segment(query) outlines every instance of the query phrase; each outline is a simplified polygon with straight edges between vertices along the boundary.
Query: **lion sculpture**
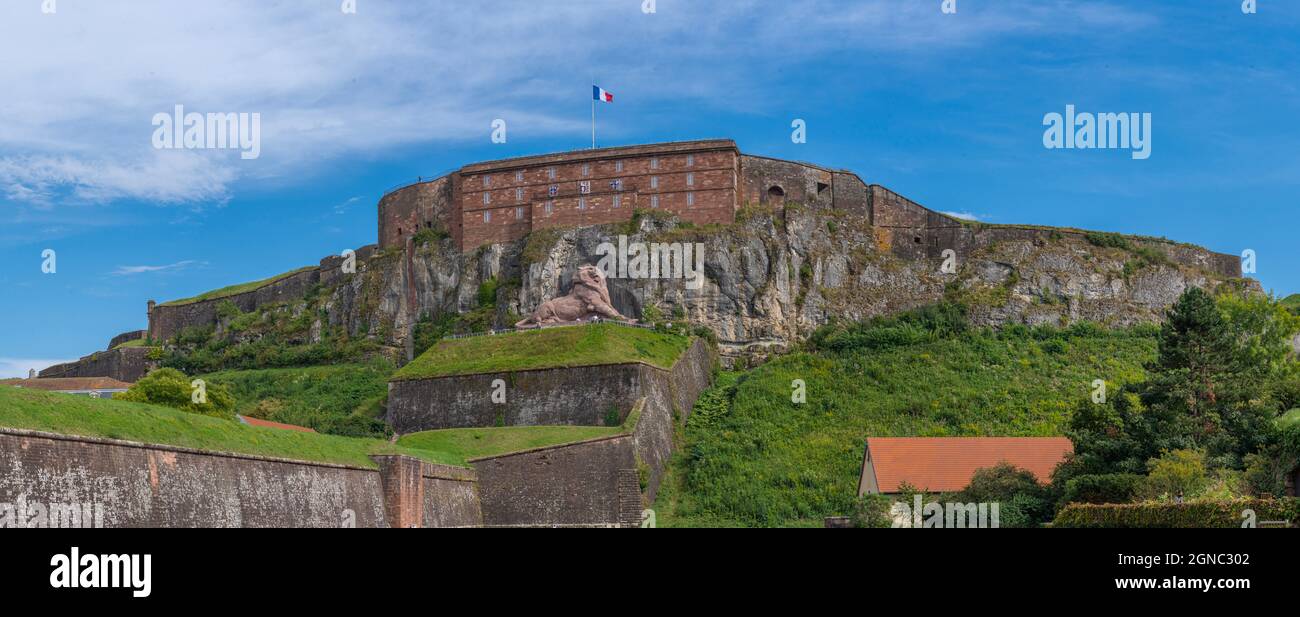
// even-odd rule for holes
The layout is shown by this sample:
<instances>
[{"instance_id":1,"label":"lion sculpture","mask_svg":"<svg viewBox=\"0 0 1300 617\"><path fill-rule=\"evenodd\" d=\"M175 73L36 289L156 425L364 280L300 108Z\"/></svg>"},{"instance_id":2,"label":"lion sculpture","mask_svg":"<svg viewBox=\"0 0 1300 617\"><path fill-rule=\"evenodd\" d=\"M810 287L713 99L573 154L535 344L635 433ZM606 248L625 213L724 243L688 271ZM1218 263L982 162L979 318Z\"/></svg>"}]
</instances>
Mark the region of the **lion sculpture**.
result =
<instances>
[{"instance_id":1,"label":"lion sculpture","mask_svg":"<svg viewBox=\"0 0 1300 617\"><path fill-rule=\"evenodd\" d=\"M558 297L541 304L531 316L517 323L516 328L533 328L584 321L596 317L623 320L628 320L613 308L603 272L595 266L585 265L579 268L572 288L566 296Z\"/></svg>"}]
</instances>

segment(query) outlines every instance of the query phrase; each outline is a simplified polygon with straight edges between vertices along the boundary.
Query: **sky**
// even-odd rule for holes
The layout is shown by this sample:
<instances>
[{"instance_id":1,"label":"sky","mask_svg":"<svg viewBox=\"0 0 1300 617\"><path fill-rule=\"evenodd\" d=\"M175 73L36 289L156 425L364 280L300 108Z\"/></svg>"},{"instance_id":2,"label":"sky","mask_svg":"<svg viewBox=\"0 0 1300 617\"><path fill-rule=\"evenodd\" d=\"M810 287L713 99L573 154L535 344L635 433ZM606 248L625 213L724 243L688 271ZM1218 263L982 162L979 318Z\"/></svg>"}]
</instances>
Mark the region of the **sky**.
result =
<instances>
[{"instance_id":1,"label":"sky","mask_svg":"<svg viewBox=\"0 0 1300 617\"><path fill-rule=\"evenodd\" d=\"M1243 13L1241 0L956 0L956 13L943 13L943 0L486 0L464 1L314 0L0 0L0 169L0 378L102 350L114 334L146 327L146 300L161 302L280 273L376 241L378 198L391 187L481 160L589 147L592 82L616 95L597 110L600 146L723 137L735 139L742 151L850 170L934 209L989 222L1055 225L1167 237L1235 255L1253 249L1262 287L1283 296L1300 291L1297 192L1300 181L1300 2L1258 0L1256 13ZM1118 149L1047 149L1044 118L1069 106L1081 112L1151 114L1151 153L1145 160ZM187 112L259 114L258 153L247 159L238 148L157 148L155 115L172 113L178 104ZM490 139L497 119L506 121L505 144ZM806 124L806 142L791 140L795 119Z\"/></svg>"}]
</instances>

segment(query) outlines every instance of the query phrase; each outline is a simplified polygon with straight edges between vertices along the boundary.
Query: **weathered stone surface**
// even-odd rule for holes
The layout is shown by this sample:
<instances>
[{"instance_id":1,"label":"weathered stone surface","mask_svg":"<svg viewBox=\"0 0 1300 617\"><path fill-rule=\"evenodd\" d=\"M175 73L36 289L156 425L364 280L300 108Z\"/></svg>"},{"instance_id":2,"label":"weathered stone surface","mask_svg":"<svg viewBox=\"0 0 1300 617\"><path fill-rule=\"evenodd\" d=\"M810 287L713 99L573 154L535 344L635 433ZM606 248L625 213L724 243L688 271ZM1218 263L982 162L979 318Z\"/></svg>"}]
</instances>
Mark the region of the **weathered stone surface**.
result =
<instances>
[{"instance_id":1,"label":"weathered stone surface","mask_svg":"<svg viewBox=\"0 0 1300 617\"><path fill-rule=\"evenodd\" d=\"M9 507L44 508L89 504L100 515L93 520L61 521L51 524L115 527L388 527L381 472L370 469L198 451L189 449L0 428L0 511L0 518L11 516ZM423 491L411 504L412 511L421 512L424 526L469 526L481 524L472 470L417 463L413 480Z\"/></svg>"}]
</instances>

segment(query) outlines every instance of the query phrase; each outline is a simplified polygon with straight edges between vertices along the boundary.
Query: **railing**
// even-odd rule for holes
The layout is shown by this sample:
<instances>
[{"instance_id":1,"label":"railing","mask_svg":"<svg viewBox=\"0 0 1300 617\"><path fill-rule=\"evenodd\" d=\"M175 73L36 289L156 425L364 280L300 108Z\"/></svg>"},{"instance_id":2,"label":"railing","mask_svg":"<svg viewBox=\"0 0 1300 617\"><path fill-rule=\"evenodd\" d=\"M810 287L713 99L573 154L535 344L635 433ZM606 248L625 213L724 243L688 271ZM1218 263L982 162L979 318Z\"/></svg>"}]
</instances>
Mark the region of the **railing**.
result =
<instances>
[{"instance_id":1,"label":"railing","mask_svg":"<svg viewBox=\"0 0 1300 617\"><path fill-rule=\"evenodd\" d=\"M548 328L565 327L581 327L598 324L613 324L627 327L654 330L655 326L647 324L642 324L596 318L584 322L559 324L544 327ZM535 330L539 328L505 328L503 329L492 329L485 332L480 332L460 334L451 334L443 337L447 339L459 339L506 334L522 331Z\"/></svg>"},{"instance_id":2,"label":"railing","mask_svg":"<svg viewBox=\"0 0 1300 617\"><path fill-rule=\"evenodd\" d=\"M412 186L436 180L448 176L460 168L457 167L448 169L436 175L430 176L418 176L414 182L400 183L386 190L383 195L385 196L396 191Z\"/></svg>"}]
</instances>

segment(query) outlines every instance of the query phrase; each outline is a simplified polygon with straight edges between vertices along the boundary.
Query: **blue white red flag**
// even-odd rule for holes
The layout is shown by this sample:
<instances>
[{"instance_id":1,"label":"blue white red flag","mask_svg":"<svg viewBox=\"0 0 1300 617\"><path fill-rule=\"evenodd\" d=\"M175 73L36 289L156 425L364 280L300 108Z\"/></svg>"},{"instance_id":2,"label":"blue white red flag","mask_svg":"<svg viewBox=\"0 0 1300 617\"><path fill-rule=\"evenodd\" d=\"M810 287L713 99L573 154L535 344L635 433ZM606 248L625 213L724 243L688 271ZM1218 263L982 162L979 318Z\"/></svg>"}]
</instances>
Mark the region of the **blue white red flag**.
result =
<instances>
[{"instance_id":1,"label":"blue white red flag","mask_svg":"<svg viewBox=\"0 0 1300 617\"><path fill-rule=\"evenodd\" d=\"M611 93L597 86L593 85L593 96L594 100L610 103L612 103L614 99L614 95Z\"/></svg>"}]
</instances>

